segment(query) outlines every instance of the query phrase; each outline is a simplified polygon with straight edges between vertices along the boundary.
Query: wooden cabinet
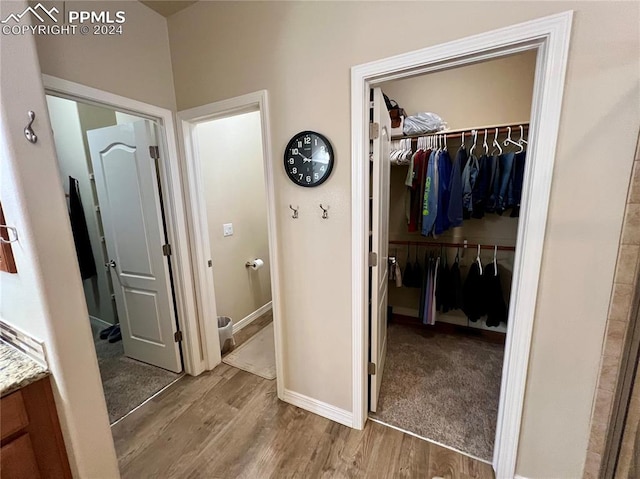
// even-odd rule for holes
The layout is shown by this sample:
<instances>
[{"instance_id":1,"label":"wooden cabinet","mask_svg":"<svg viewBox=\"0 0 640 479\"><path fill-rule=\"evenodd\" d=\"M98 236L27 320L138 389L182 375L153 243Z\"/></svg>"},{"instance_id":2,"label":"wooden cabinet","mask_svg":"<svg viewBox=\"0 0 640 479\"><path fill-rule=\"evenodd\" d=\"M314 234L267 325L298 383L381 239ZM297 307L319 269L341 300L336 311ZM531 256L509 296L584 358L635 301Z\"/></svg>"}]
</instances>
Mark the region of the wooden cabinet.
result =
<instances>
[{"instance_id":1,"label":"wooden cabinet","mask_svg":"<svg viewBox=\"0 0 640 479\"><path fill-rule=\"evenodd\" d=\"M45 479L72 478L51 389L49 377L46 377L0 399L0 434L1 438L0 467L3 479Z\"/></svg>"}]
</instances>

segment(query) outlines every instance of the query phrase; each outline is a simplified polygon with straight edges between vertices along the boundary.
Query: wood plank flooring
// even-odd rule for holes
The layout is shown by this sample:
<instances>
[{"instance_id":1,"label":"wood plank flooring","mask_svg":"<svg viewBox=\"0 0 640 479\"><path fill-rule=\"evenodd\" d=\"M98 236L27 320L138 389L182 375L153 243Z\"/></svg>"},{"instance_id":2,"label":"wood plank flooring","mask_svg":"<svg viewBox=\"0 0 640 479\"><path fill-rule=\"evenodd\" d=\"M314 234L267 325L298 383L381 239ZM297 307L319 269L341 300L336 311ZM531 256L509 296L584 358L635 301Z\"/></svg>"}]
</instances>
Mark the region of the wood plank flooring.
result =
<instances>
[{"instance_id":1,"label":"wood plank flooring","mask_svg":"<svg viewBox=\"0 0 640 479\"><path fill-rule=\"evenodd\" d=\"M456 479L493 478L492 468L487 464L370 421L362 431L354 430L277 400L275 380L270 381L222 363L215 370L196 377L185 377L114 426L112 430L123 478L249 478L428 478L439 477ZM263 316L237 334L237 346L271 321Z\"/></svg>"}]
</instances>

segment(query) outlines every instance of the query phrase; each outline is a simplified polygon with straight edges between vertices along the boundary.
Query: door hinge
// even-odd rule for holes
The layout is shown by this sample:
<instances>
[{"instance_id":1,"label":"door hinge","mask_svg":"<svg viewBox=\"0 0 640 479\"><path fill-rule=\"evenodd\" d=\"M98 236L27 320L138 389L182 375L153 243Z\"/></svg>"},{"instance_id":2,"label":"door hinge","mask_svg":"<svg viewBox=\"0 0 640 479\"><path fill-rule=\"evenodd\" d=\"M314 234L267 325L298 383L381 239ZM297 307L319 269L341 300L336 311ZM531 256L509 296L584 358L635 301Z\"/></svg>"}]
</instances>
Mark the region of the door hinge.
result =
<instances>
[{"instance_id":1,"label":"door hinge","mask_svg":"<svg viewBox=\"0 0 640 479\"><path fill-rule=\"evenodd\" d=\"M182 342L183 340L183 338L182 331L176 331L174 334L174 342Z\"/></svg>"},{"instance_id":2,"label":"door hinge","mask_svg":"<svg viewBox=\"0 0 640 479\"><path fill-rule=\"evenodd\" d=\"M149 146L149 153L151 158L154 159L158 159L160 158L159 154L159 150L158 146Z\"/></svg>"},{"instance_id":3,"label":"door hinge","mask_svg":"<svg viewBox=\"0 0 640 479\"><path fill-rule=\"evenodd\" d=\"M371 124L370 122L369 135L371 140L376 140L379 136L379 124L376 122L372 122Z\"/></svg>"},{"instance_id":4,"label":"door hinge","mask_svg":"<svg viewBox=\"0 0 640 479\"><path fill-rule=\"evenodd\" d=\"M172 253L171 246L170 244L164 244L162 247L162 251L164 256L171 256Z\"/></svg>"},{"instance_id":5,"label":"door hinge","mask_svg":"<svg viewBox=\"0 0 640 479\"><path fill-rule=\"evenodd\" d=\"M368 365L368 374L371 375L375 375L376 373L376 364L372 362L369 362Z\"/></svg>"},{"instance_id":6,"label":"door hinge","mask_svg":"<svg viewBox=\"0 0 640 479\"><path fill-rule=\"evenodd\" d=\"M373 252L369 252L369 256L368 260L369 264L369 267L373 267L377 266L377 253Z\"/></svg>"}]
</instances>

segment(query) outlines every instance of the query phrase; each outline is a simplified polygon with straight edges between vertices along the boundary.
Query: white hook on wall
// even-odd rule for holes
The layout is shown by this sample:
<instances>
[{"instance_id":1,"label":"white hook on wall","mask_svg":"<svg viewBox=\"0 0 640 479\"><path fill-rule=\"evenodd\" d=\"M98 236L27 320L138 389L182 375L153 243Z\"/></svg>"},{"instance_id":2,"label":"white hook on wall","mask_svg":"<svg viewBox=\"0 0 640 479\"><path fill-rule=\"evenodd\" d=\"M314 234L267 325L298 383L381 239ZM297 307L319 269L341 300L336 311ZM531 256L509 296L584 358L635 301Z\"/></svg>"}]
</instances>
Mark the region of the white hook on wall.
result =
<instances>
[{"instance_id":1,"label":"white hook on wall","mask_svg":"<svg viewBox=\"0 0 640 479\"><path fill-rule=\"evenodd\" d=\"M11 234L7 234L7 239L3 238L0 234L0 243L10 244L18 241L18 233L16 228L11 226L4 225L0 225L0 229L5 229L9 232L13 233L13 239Z\"/></svg>"}]
</instances>

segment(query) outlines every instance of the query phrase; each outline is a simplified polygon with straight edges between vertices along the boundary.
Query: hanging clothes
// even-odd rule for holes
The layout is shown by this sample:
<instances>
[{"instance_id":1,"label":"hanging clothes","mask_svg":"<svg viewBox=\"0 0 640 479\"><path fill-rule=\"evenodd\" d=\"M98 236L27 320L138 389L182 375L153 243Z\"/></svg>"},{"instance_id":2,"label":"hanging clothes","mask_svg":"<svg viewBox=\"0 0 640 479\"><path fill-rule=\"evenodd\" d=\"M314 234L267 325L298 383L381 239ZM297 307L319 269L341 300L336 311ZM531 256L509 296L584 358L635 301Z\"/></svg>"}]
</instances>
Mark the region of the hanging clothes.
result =
<instances>
[{"instance_id":1,"label":"hanging clothes","mask_svg":"<svg viewBox=\"0 0 640 479\"><path fill-rule=\"evenodd\" d=\"M422 235L426 236L430 234L434 226L437 213L437 156L439 155L439 151L432 151L428 161L426 179L425 178L424 193L422 215L422 224L421 231Z\"/></svg>"},{"instance_id":2,"label":"hanging clothes","mask_svg":"<svg viewBox=\"0 0 640 479\"><path fill-rule=\"evenodd\" d=\"M449 292L451 287L450 280L450 273L446 255L447 254L441 255L441 260L438 268L437 275L436 290L435 294L436 298L436 309L445 313L450 310L450 294Z\"/></svg>"},{"instance_id":3,"label":"hanging clothes","mask_svg":"<svg viewBox=\"0 0 640 479\"><path fill-rule=\"evenodd\" d=\"M97 275L96 267L91 245L88 229L80 195L78 180L69 175L69 208L70 220L81 277L83 280Z\"/></svg>"},{"instance_id":4,"label":"hanging clothes","mask_svg":"<svg viewBox=\"0 0 640 479\"><path fill-rule=\"evenodd\" d=\"M449 308L452 310L462 309L463 305L463 289L459 264L459 258L457 254L454 263L451 267L449 274Z\"/></svg>"},{"instance_id":5,"label":"hanging clothes","mask_svg":"<svg viewBox=\"0 0 640 479\"><path fill-rule=\"evenodd\" d=\"M438 274L440 261L440 257L437 257L432 260L432 270L431 274L433 275L432 286L430 291L431 299L431 310L429 320L429 325L435 325L437 312L436 290L438 279Z\"/></svg>"},{"instance_id":6,"label":"hanging clothes","mask_svg":"<svg viewBox=\"0 0 640 479\"><path fill-rule=\"evenodd\" d=\"M463 287L463 310L470 321L476 322L486 313L485 298L484 283L478 263L474 262L471 266Z\"/></svg>"},{"instance_id":7,"label":"hanging clothes","mask_svg":"<svg viewBox=\"0 0 640 479\"><path fill-rule=\"evenodd\" d=\"M405 265L405 271L403 277L403 285L406 287L412 287L414 283L414 273L413 268L411 264L410 253L410 248L411 247L407 246L407 257Z\"/></svg>"},{"instance_id":8,"label":"hanging clothes","mask_svg":"<svg viewBox=\"0 0 640 479\"><path fill-rule=\"evenodd\" d=\"M408 232L415 232L420 230L422 215L424 187L426 172L426 167L431 150L420 150L417 151L413 158L413 170L410 190L411 200L410 198L411 208L411 212L408 227Z\"/></svg>"},{"instance_id":9,"label":"hanging clothes","mask_svg":"<svg viewBox=\"0 0 640 479\"><path fill-rule=\"evenodd\" d=\"M462 225L463 219L462 190L462 170L467 161L467 153L465 147L461 146L457 153L454 161L452 167L449 185L450 197L447 216L451 227L457 227Z\"/></svg>"},{"instance_id":10,"label":"hanging clothes","mask_svg":"<svg viewBox=\"0 0 640 479\"><path fill-rule=\"evenodd\" d=\"M451 223L449 220L448 213L451 194L450 187L452 168L451 158L447 150L443 150L438 158L438 168L437 173L438 179L437 202L437 207L436 218L434 228L434 234L438 235L449 229Z\"/></svg>"},{"instance_id":11,"label":"hanging clothes","mask_svg":"<svg viewBox=\"0 0 640 479\"><path fill-rule=\"evenodd\" d=\"M493 213L496 211L497 203L497 199L499 195L499 184L498 177L499 179L500 161L501 155L495 155L490 158L491 171L487 194L488 198L485 204L485 212L489 213Z\"/></svg>"},{"instance_id":12,"label":"hanging clothes","mask_svg":"<svg viewBox=\"0 0 640 479\"><path fill-rule=\"evenodd\" d=\"M478 159L478 174L472 193L472 202L473 204L471 217L478 219L483 218L485 213L485 207L488 195L491 177L491 160L489 156L484 154Z\"/></svg>"},{"instance_id":13,"label":"hanging clothes","mask_svg":"<svg viewBox=\"0 0 640 479\"><path fill-rule=\"evenodd\" d=\"M483 275L485 302L485 308L487 316L486 325L491 327L495 327L499 326L501 322L507 322L507 307L504 300L500 278L493 261L484 268Z\"/></svg>"},{"instance_id":14,"label":"hanging clothes","mask_svg":"<svg viewBox=\"0 0 640 479\"><path fill-rule=\"evenodd\" d=\"M473 197L472 193L477 179L478 171L478 163L477 159L474 155L470 155L463 170L462 177L462 192L463 214L463 219L470 219L473 208Z\"/></svg>"},{"instance_id":15,"label":"hanging clothes","mask_svg":"<svg viewBox=\"0 0 640 479\"><path fill-rule=\"evenodd\" d=\"M413 179L414 181L414 157L420 153L423 149L419 149L411 156L408 169L407 174L405 178L405 186L406 186L404 198L405 214L408 226L411 222L411 208L412 204L411 202Z\"/></svg>"},{"instance_id":16,"label":"hanging clothes","mask_svg":"<svg viewBox=\"0 0 640 479\"><path fill-rule=\"evenodd\" d=\"M419 254L417 246L416 249L416 253L414 262L413 267L413 278L412 287L420 288L423 286L424 278L424 272L422 267L419 262L418 256Z\"/></svg>"},{"instance_id":17,"label":"hanging clothes","mask_svg":"<svg viewBox=\"0 0 640 479\"><path fill-rule=\"evenodd\" d=\"M402 275L400 266L397 261L394 264L394 271L395 281L396 287L402 287L403 282L402 279Z\"/></svg>"},{"instance_id":18,"label":"hanging clothes","mask_svg":"<svg viewBox=\"0 0 640 479\"><path fill-rule=\"evenodd\" d=\"M422 323L426 325L431 325L435 324L436 306L436 297L435 299L437 260L431 255L427 256L425 252L425 264L423 276L424 280L421 292L421 297L420 318Z\"/></svg>"},{"instance_id":19,"label":"hanging clothes","mask_svg":"<svg viewBox=\"0 0 640 479\"><path fill-rule=\"evenodd\" d=\"M502 215L507 206L507 198L508 186L511 176L514 161L515 153L509 152L500 156L500 165L499 174L497 182L498 186L498 190L496 206L496 212L500 215Z\"/></svg>"},{"instance_id":20,"label":"hanging clothes","mask_svg":"<svg viewBox=\"0 0 640 479\"><path fill-rule=\"evenodd\" d=\"M521 151L523 152L516 153L514 161L513 174L512 198L510 200L512 207L510 217L519 217L520 206L522 191L524 176L526 157L526 151Z\"/></svg>"}]
</instances>

